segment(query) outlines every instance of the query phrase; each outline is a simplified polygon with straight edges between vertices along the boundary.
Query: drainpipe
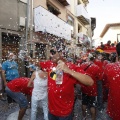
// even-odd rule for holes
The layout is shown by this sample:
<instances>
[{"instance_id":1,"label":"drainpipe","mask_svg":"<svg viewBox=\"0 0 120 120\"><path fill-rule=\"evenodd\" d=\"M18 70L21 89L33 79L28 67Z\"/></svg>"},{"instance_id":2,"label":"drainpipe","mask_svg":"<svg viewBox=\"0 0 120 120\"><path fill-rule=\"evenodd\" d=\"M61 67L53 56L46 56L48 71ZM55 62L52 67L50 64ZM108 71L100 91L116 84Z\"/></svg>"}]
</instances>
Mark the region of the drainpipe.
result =
<instances>
[{"instance_id":1,"label":"drainpipe","mask_svg":"<svg viewBox=\"0 0 120 120\"><path fill-rule=\"evenodd\" d=\"M28 27L29 21L29 10L30 4L29 0L27 0L27 8L26 13L25 26L25 36L24 49L27 50L28 38L28 29L29 25Z\"/></svg>"},{"instance_id":2,"label":"drainpipe","mask_svg":"<svg viewBox=\"0 0 120 120\"><path fill-rule=\"evenodd\" d=\"M30 7L30 0L27 0L27 8L26 13L25 26L25 37L24 46L23 44L24 48L22 48L28 52L28 45L27 47L28 43L28 38L29 24L29 15L30 9L29 11ZM29 61L24 61L25 67L25 71L26 75L24 76L29 77L29 73L27 68L26 65L27 67L29 63L27 62ZM27 52L27 54L28 54L28 53Z\"/></svg>"},{"instance_id":3,"label":"drainpipe","mask_svg":"<svg viewBox=\"0 0 120 120\"><path fill-rule=\"evenodd\" d=\"M30 56L33 57L33 42L32 44L33 36L33 0L30 0Z\"/></svg>"}]
</instances>

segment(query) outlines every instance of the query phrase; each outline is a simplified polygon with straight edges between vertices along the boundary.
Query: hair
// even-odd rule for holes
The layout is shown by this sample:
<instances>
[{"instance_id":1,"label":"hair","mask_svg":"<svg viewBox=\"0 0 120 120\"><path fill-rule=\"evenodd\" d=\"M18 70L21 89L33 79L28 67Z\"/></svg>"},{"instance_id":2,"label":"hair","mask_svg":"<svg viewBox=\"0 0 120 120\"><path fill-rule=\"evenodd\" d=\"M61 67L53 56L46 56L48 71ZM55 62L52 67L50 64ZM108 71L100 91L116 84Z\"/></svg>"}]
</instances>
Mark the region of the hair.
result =
<instances>
[{"instance_id":1,"label":"hair","mask_svg":"<svg viewBox=\"0 0 120 120\"><path fill-rule=\"evenodd\" d=\"M89 53L88 57L90 60L91 61L95 60L96 57L95 52L91 52L93 53Z\"/></svg>"},{"instance_id":2,"label":"hair","mask_svg":"<svg viewBox=\"0 0 120 120\"><path fill-rule=\"evenodd\" d=\"M120 41L116 46L116 51L118 55L119 60L120 58Z\"/></svg>"},{"instance_id":3,"label":"hair","mask_svg":"<svg viewBox=\"0 0 120 120\"><path fill-rule=\"evenodd\" d=\"M116 60L116 56L117 58L116 53L111 53L111 57L110 60L111 62L115 62Z\"/></svg>"}]
</instances>

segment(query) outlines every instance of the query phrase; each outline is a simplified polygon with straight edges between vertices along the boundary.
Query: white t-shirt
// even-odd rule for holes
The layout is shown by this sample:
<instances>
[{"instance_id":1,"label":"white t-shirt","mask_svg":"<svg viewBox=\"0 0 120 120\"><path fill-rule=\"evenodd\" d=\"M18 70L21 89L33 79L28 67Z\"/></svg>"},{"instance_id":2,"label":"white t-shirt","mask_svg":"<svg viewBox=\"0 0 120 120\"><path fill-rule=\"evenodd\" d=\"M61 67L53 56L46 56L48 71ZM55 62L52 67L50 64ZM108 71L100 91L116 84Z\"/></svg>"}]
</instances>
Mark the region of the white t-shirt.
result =
<instances>
[{"instance_id":1,"label":"white t-shirt","mask_svg":"<svg viewBox=\"0 0 120 120\"><path fill-rule=\"evenodd\" d=\"M43 79L39 77L39 72L40 74L41 70L37 71L36 71L35 75L36 73L36 78L34 80L34 87L32 93L32 97L34 97L34 99L39 100L41 100L47 97L47 90L48 86L47 88L48 84L47 86L48 81L47 78Z\"/></svg>"}]
</instances>

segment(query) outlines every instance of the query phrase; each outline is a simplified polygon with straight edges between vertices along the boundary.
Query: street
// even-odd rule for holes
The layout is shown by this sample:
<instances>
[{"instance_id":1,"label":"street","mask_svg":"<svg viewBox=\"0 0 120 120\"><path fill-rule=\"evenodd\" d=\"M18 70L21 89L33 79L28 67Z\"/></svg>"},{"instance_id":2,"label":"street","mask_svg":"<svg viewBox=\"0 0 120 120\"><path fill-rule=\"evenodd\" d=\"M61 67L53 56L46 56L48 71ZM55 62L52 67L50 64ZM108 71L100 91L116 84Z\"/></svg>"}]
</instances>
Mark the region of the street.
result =
<instances>
[{"instance_id":1,"label":"street","mask_svg":"<svg viewBox=\"0 0 120 120\"><path fill-rule=\"evenodd\" d=\"M19 107L17 103L14 103L8 106L7 101L1 101L0 99L0 120L17 120L17 118ZM81 110L81 101L79 100L77 100L75 104L74 115L75 115L74 120L81 120L82 111ZM98 112L97 110L97 119L95 120L110 120L109 117L108 119L105 111L107 110L105 109L101 112ZM43 114L42 109L38 108L37 120L44 120L43 118ZM26 113L23 119L24 120L30 120L30 109L27 109ZM89 112L88 110L87 120L91 120L90 117ZM106 104L103 106L106 108Z\"/></svg>"}]
</instances>

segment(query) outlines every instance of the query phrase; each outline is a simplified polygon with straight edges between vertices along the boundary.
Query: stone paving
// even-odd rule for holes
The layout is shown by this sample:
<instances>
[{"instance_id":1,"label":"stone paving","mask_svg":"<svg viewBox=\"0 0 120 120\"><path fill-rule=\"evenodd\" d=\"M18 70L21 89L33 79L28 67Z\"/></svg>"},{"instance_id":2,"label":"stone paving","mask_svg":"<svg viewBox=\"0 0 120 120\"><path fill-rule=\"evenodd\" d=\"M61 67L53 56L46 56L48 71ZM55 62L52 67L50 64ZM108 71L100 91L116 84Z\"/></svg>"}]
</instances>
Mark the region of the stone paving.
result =
<instances>
[{"instance_id":1,"label":"stone paving","mask_svg":"<svg viewBox=\"0 0 120 120\"><path fill-rule=\"evenodd\" d=\"M17 103L14 103L9 105L8 106L7 101L1 101L0 99L0 120L17 120L18 113L19 109L19 107ZM75 115L74 120L81 120L82 111L81 110L81 101L79 100L77 100L75 104L74 115ZM97 111L97 119L95 120L110 120L107 115L106 113L106 109L105 108L102 112ZM43 113L41 109L39 107L38 111L39 111L37 115L37 120L44 120L43 117ZM26 113L23 119L24 120L30 120L30 109L27 109ZM90 117L89 112L88 110L87 119L85 120L91 120ZM106 108L106 104L103 106Z\"/></svg>"},{"instance_id":2,"label":"stone paving","mask_svg":"<svg viewBox=\"0 0 120 120\"><path fill-rule=\"evenodd\" d=\"M81 100L77 99L75 104L74 111L74 116L75 116L74 120L82 120L81 115L82 117L82 111L81 104ZM97 116L96 120L111 120L106 113L106 108L107 104L105 102L103 111L98 111L97 109ZM90 113L88 109L87 113L87 117L86 120L91 120L90 117Z\"/></svg>"}]
</instances>

